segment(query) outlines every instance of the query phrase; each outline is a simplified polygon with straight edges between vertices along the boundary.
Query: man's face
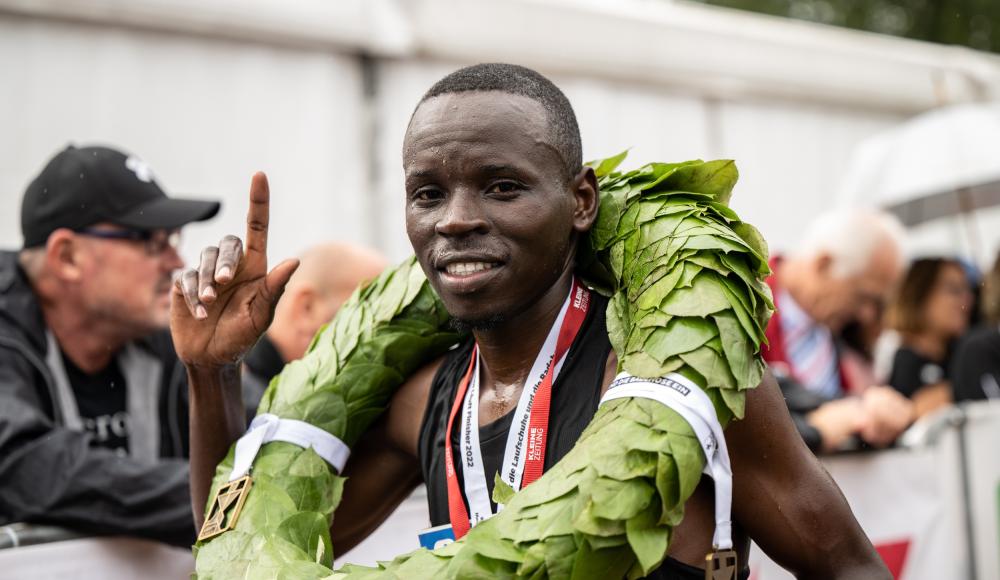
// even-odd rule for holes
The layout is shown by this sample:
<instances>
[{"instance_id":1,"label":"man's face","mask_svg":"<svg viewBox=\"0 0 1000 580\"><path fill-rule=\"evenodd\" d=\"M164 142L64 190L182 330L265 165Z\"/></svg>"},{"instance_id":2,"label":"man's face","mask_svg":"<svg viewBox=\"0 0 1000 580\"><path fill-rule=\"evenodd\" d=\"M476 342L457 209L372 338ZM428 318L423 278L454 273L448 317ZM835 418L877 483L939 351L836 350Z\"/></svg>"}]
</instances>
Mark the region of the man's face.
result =
<instances>
[{"instance_id":1,"label":"man's face","mask_svg":"<svg viewBox=\"0 0 1000 580\"><path fill-rule=\"evenodd\" d=\"M160 231L148 242L131 240L109 239L78 235L83 245L83 253L80 263L81 271L80 287L85 305L92 315L117 323L128 334L137 337L168 327L169 321L170 295L172 283L172 273L184 265L175 248L166 243L167 231ZM110 225L101 225L93 229L112 231L121 229Z\"/></svg>"},{"instance_id":2,"label":"man's face","mask_svg":"<svg viewBox=\"0 0 1000 580\"><path fill-rule=\"evenodd\" d=\"M856 321L866 326L877 324L889 298L902 273L902 260L898 251L886 245L877 250L864 270L857 274L845 276L837 273L831 263L826 266L818 265L814 286L817 297L817 312L815 318L833 330L838 331L851 321Z\"/></svg>"},{"instance_id":3,"label":"man's face","mask_svg":"<svg viewBox=\"0 0 1000 580\"><path fill-rule=\"evenodd\" d=\"M404 141L403 160L405 175L407 233L423 269L453 318L476 327L512 318L534 304L572 264L575 232L587 230L591 222L579 218L579 175L567 180L561 156L551 144L543 106L530 98L498 92L468 92L437 96L422 103L413 116Z\"/></svg>"}]
</instances>

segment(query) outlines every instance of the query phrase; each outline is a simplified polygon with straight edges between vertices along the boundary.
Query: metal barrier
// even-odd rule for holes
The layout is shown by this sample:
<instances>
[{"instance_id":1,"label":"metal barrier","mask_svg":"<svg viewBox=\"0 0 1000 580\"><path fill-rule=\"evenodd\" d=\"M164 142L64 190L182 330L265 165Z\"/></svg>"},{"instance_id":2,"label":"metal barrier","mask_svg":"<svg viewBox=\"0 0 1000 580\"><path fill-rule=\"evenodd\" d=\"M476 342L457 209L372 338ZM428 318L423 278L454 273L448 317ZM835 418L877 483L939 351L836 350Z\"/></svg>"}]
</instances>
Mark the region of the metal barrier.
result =
<instances>
[{"instance_id":1,"label":"metal barrier","mask_svg":"<svg viewBox=\"0 0 1000 580\"><path fill-rule=\"evenodd\" d=\"M838 455L822 458L823 463L841 488L859 521L897 580L1000 580L1000 468L1000 403L980 402L951 407L921 421L903 436L900 447L884 451ZM785 580L793 577L769 560L756 545L751 555L752 580Z\"/></svg>"},{"instance_id":2,"label":"metal barrier","mask_svg":"<svg viewBox=\"0 0 1000 580\"><path fill-rule=\"evenodd\" d=\"M1000 579L1000 402L974 404L965 408L965 420L962 430L965 448L966 468L966 496L968 500L968 527L972 540L973 553L972 567L976 580Z\"/></svg>"},{"instance_id":3,"label":"metal barrier","mask_svg":"<svg viewBox=\"0 0 1000 580\"><path fill-rule=\"evenodd\" d=\"M0 527L0 580L53 580L69 578L76 580L132 580L139 578L154 580L187 580L195 567L190 550L172 547L157 542L133 538L115 537L88 537L74 530L53 526L18 523Z\"/></svg>"},{"instance_id":4,"label":"metal barrier","mask_svg":"<svg viewBox=\"0 0 1000 580\"><path fill-rule=\"evenodd\" d=\"M0 527L0 550L48 543L85 537L85 535L73 530L56 526L38 525L23 523L15 523Z\"/></svg>"}]
</instances>

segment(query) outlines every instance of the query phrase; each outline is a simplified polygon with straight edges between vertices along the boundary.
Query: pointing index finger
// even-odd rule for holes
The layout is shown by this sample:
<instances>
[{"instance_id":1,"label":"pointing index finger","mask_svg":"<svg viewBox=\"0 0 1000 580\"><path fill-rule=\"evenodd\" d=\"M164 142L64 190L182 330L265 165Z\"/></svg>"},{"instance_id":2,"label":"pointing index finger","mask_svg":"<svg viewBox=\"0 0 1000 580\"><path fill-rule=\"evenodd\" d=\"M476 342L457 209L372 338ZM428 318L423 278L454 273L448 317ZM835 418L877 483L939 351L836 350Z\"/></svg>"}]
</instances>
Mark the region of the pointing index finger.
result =
<instances>
[{"instance_id":1,"label":"pointing index finger","mask_svg":"<svg viewBox=\"0 0 1000 580\"><path fill-rule=\"evenodd\" d=\"M256 270L266 271L267 263L267 242L269 219L269 188L266 175L262 172L258 172L253 175L250 190L250 200L247 218L246 242L245 246L247 267Z\"/></svg>"}]
</instances>

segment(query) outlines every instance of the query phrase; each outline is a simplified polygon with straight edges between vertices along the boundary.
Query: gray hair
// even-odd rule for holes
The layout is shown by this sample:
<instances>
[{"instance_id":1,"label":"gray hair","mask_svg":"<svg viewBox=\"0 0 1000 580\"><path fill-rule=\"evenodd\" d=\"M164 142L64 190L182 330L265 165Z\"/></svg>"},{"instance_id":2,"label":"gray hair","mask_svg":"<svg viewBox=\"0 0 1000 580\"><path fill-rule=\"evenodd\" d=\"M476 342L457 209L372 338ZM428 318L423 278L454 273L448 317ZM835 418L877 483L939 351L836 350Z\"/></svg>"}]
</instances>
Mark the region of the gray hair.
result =
<instances>
[{"instance_id":1,"label":"gray hair","mask_svg":"<svg viewBox=\"0 0 1000 580\"><path fill-rule=\"evenodd\" d=\"M905 230L899 220L892 215L881 211L869 209L854 209L850 210L838 210L820 215L805 228L805 235L791 253L796 258L814 258L820 255L830 255L834 261L834 271L837 275L846 277L860 273L866 269L879 248L888 245L894 248L902 258L906 236Z\"/></svg>"}]
</instances>

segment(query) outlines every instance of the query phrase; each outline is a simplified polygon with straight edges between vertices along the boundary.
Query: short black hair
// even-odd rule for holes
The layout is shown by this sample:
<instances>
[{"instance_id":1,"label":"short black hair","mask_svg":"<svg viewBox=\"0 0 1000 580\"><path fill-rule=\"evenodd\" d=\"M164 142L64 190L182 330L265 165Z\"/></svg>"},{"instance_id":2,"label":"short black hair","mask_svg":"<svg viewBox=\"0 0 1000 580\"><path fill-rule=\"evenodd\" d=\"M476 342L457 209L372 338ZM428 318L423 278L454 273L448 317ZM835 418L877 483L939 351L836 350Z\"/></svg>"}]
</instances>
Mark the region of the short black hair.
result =
<instances>
[{"instance_id":1,"label":"short black hair","mask_svg":"<svg viewBox=\"0 0 1000 580\"><path fill-rule=\"evenodd\" d=\"M546 112L552 142L562 159L567 178L575 176L582 168L582 144L576 116L569 101L563 92L547 78L534 70L522 66L502 63L482 63L463 68L449 74L434 84L423 96L417 106L434 97L446 94L476 91L496 91L528 97L540 103Z\"/></svg>"}]
</instances>

